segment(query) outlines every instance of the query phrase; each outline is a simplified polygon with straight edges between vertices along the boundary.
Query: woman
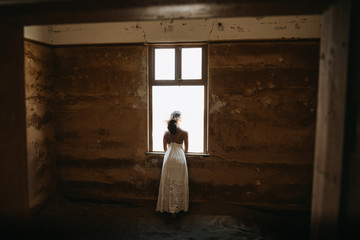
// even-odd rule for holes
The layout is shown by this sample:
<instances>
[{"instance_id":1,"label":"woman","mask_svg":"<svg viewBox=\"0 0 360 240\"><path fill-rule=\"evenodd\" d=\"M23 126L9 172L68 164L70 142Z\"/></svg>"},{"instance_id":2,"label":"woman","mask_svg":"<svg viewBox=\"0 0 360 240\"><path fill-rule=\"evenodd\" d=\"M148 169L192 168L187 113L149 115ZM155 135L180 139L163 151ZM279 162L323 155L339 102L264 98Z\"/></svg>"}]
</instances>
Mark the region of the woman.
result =
<instances>
[{"instance_id":1,"label":"woman","mask_svg":"<svg viewBox=\"0 0 360 240\"><path fill-rule=\"evenodd\" d=\"M188 150L188 133L185 131L179 128L179 123L181 119L181 112L175 110L171 115L168 124L168 131L164 133L163 141L163 145L165 153L163 163L156 211L171 213L173 219L176 215L175 214L181 211L187 212L189 204L188 175L187 165L185 155ZM184 143L185 150L181 147Z\"/></svg>"}]
</instances>

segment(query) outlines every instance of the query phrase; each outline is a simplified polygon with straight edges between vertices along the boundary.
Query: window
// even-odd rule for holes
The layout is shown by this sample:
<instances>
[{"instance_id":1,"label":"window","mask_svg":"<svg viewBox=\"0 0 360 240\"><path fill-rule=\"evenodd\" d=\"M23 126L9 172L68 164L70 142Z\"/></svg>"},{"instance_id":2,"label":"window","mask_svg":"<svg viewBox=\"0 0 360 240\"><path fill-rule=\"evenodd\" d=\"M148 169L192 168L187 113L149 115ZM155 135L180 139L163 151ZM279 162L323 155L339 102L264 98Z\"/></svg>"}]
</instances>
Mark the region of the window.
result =
<instances>
[{"instance_id":1,"label":"window","mask_svg":"<svg viewBox=\"0 0 360 240\"><path fill-rule=\"evenodd\" d=\"M192 45L183 44L179 45L150 45L149 50L149 150L154 152L159 151L163 151L163 135L167 128L167 122L172 111L177 110L182 111L182 116L181 127L189 133L189 152L196 153L207 153L207 46L204 44Z\"/></svg>"}]
</instances>

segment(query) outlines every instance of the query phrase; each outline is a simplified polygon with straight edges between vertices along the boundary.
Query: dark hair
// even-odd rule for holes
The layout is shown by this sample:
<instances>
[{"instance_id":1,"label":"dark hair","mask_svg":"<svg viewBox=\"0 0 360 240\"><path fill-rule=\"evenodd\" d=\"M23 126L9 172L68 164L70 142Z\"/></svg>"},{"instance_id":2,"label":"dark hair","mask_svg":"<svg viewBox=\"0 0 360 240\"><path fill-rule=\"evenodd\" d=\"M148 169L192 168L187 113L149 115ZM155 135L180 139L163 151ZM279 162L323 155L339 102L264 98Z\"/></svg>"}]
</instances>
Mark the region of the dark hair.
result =
<instances>
[{"instance_id":1,"label":"dark hair","mask_svg":"<svg viewBox=\"0 0 360 240\"><path fill-rule=\"evenodd\" d=\"M176 134L177 132L177 120L172 120L174 119L168 121L168 127L167 127L170 133L172 134Z\"/></svg>"}]
</instances>

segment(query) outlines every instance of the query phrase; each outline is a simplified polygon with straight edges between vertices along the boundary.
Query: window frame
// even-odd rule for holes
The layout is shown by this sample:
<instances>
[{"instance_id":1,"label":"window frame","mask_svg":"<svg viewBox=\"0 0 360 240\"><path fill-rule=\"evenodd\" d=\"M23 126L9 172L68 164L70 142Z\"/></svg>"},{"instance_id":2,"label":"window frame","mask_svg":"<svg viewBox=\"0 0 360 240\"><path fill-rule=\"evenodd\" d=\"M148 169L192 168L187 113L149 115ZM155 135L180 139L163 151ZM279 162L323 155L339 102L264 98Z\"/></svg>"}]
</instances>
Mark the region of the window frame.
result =
<instances>
[{"instance_id":1,"label":"window frame","mask_svg":"<svg viewBox=\"0 0 360 240\"><path fill-rule=\"evenodd\" d=\"M208 154L208 47L207 43L177 43L173 44L149 44L148 47L148 115L148 152L159 152L153 150L152 117L152 86L189 86L193 85L204 86L204 135L203 144L204 144L202 153L194 152L189 154ZM198 48L200 47L202 48L202 79L187 79L185 80L181 79L181 48ZM171 48L175 49L175 80L155 80L155 49L159 48Z\"/></svg>"}]
</instances>

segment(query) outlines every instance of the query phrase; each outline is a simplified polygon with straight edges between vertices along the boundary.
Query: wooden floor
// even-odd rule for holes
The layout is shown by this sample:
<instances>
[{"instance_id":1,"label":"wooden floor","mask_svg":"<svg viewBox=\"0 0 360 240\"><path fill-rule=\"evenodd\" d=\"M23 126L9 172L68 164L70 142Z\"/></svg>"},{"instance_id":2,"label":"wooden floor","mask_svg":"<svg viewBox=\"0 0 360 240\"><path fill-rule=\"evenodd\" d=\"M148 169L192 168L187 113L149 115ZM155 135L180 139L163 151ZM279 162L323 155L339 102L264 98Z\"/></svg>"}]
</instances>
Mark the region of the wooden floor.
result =
<instances>
[{"instance_id":1,"label":"wooden floor","mask_svg":"<svg viewBox=\"0 0 360 240\"><path fill-rule=\"evenodd\" d=\"M309 213L297 212L279 212L250 209L235 205L212 203L196 203L190 204L190 212L179 214L176 219L172 219L168 214L155 213L155 201L142 201L107 203L103 203L65 199L60 197L54 197L45 207L32 217L27 224L8 226L2 223L1 239L89 239L193 239L288 239L308 239L310 218Z\"/></svg>"}]
</instances>

